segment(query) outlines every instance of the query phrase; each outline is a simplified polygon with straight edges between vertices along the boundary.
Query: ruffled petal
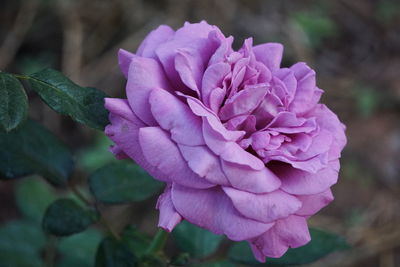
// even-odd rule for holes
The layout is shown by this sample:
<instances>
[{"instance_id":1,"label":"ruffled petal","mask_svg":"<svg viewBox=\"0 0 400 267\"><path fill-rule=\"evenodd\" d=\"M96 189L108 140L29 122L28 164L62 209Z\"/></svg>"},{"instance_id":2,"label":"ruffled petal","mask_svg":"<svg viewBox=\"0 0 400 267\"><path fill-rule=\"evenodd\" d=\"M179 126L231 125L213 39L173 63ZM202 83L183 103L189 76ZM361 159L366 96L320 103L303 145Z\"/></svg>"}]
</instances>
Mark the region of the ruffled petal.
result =
<instances>
[{"instance_id":1,"label":"ruffled petal","mask_svg":"<svg viewBox=\"0 0 400 267\"><path fill-rule=\"evenodd\" d=\"M252 247L253 251L256 251L255 255L258 255L258 258L261 258L260 255L261 254L267 257L276 258L280 257L290 248L296 248L304 245L308 243L311 239L306 220L304 217L292 215L284 219L276 221L275 225L269 230L259 237L249 241Z\"/></svg>"},{"instance_id":2,"label":"ruffled petal","mask_svg":"<svg viewBox=\"0 0 400 267\"><path fill-rule=\"evenodd\" d=\"M265 232L273 226L273 223L262 223L242 216L233 206L232 202L220 187L216 187L202 190L185 187L177 184L173 184L172 189L172 200L176 209L183 218L196 225L209 230L216 234L225 234L230 240L239 241L253 238Z\"/></svg>"},{"instance_id":3,"label":"ruffled petal","mask_svg":"<svg viewBox=\"0 0 400 267\"><path fill-rule=\"evenodd\" d=\"M164 174L173 182L181 184L189 187L198 188L207 188L215 186L202 178L201 178L190 169L181 154L176 144L172 142L170 138L165 131L158 127L144 127L139 130L139 142L146 160L154 167Z\"/></svg>"},{"instance_id":4,"label":"ruffled petal","mask_svg":"<svg viewBox=\"0 0 400 267\"><path fill-rule=\"evenodd\" d=\"M165 130L169 131L171 134L171 139L180 144L193 146L206 144L202 136L202 120L198 116L194 115L188 106L170 93L161 89L154 89L150 94L149 100L151 107L151 111L158 124Z\"/></svg>"},{"instance_id":5,"label":"ruffled petal","mask_svg":"<svg viewBox=\"0 0 400 267\"><path fill-rule=\"evenodd\" d=\"M204 75L202 81L201 92L202 100L205 105L209 107L211 107L210 102L210 98L211 92L215 89L219 87L222 87L222 82L231 70L230 65L226 63L222 62L214 64L209 67L208 67L204 73Z\"/></svg>"},{"instance_id":6,"label":"ruffled petal","mask_svg":"<svg viewBox=\"0 0 400 267\"><path fill-rule=\"evenodd\" d=\"M165 42L175 34L174 30L170 27L166 25L160 25L158 28L150 32L142 42L139 47L136 54L139 56L151 58L156 59L155 49L161 44L165 43Z\"/></svg>"},{"instance_id":7,"label":"ruffled petal","mask_svg":"<svg viewBox=\"0 0 400 267\"><path fill-rule=\"evenodd\" d=\"M267 223L275 221L275 220L285 218L299 210L302 204L296 197L280 190L275 191L263 194L256 194L234 189L230 187L223 187L224 192L228 195L236 209L245 217Z\"/></svg>"},{"instance_id":8,"label":"ruffled petal","mask_svg":"<svg viewBox=\"0 0 400 267\"><path fill-rule=\"evenodd\" d=\"M286 164L269 164L268 167L280 178L282 183L281 188L285 192L296 195L304 195L317 194L325 191L337 182L338 176L339 164L339 160L330 161L328 167L321 170L316 173L312 173L293 168L291 168Z\"/></svg>"},{"instance_id":9,"label":"ruffled petal","mask_svg":"<svg viewBox=\"0 0 400 267\"><path fill-rule=\"evenodd\" d=\"M257 60L263 63L272 71L279 69L282 58L283 52L283 45L279 43L266 43L264 44L258 45L254 47L253 46L253 51Z\"/></svg>"},{"instance_id":10,"label":"ruffled petal","mask_svg":"<svg viewBox=\"0 0 400 267\"><path fill-rule=\"evenodd\" d=\"M230 162L223 160L221 160L222 169L232 186L237 189L246 191L254 193L262 193L271 192L279 188L281 184L280 179L273 173L269 169L265 167L259 170L255 170L246 166L240 165Z\"/></svg>"},{"instance_id":11,"label":"ruffled petal","mask_svg":"<svg viewBox=\"0 0 400 267\"><path fill-rule=\"evenodd\" d=\"M297 197L302 203L302 207L295 213L298 215L305 216L309 216L313 215L333 201L334 198L330 189L318 194L297 196Z\"/></svg>"},{"instance_id":12,"label":"ruffled petal","mask_svg":"<svg viewBox=\"0 0 400 267\"><path fill-rule=\"evenodd\" d=\"M139 129L145 126L142 121L137 118L132 111L126 99L117 99L105 98L105 106L110 112L109 118L111 123L105 128L105 133L115 144L111 149L113 153L117 153L117 157L122 158L126 155L132 159L152 176L158 180L169 182L169 178L153 166L144 158L142 149L139 144L138 135Z\"/></svg>"},{"instance_id":13,"label":"ruffled petal","mask_svg":"<svg viewBox=\"0 0 400 267\"><path fill-rule=\"evenodd\" d=\"M168 185L165 190L164 193L159 196L156 207L160 212L158 226L162 228L168 232L172 231L176 225L182 221L182 218L180 214L176 211L174 206L173 205L171 195L171 185Z\"/></svg>"},{"instance_id":14,"label":"ruffled petal","mask_svg":"<svg viewBox=\"0 0 400 267\"><path fill-rule=\"evenodd\" d=\"M214 184L223 185L230 185L230 184L223 171L220 162L219 158L214 154L205 146L192 146L178 145L181 152L183 156L188 163L189 167L197 174L201 177L203 177L208 181Z\"/></svg>"},{"instance_id":15,"label":"ruffled petal","mask_svg":"<svg viewBox=\"0 0 400 267\"><path fill-rule=\"evenodd\" d=\"M129 103L135 114L145 123L150 126L158 125L150 112L149 95L152 89L159 88L169 90L169 84L159 63L153 59L135 56L131 60L129 71L129 74L126 91Z\"/></svg>"}]
</instances>

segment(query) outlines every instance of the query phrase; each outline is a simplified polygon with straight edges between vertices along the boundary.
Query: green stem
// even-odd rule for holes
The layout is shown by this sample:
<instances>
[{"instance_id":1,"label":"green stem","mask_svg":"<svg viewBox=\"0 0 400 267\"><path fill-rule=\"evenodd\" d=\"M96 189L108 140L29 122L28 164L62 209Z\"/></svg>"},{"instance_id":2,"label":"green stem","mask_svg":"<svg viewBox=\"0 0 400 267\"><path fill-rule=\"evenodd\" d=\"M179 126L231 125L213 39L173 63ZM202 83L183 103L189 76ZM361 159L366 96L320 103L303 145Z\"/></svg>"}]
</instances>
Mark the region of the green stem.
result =
<instances>
[{"instance_id":1,"label":"green stem","mask_svg":"<svg viewBox=\"0 0 400 267\"><path fill-rule=\"evenodd\" d=\"M148 254L155 254L161 251L164 247L166 243L168 236L168 232L162 229L159 229L157 233L150 244L146 252Z\"/></svg>"},{"instance_id":2,"label":"green stem","mask_svg":"<svg viewBox=\"0 0 400 267\"><path fill-rule=\"evenodd\" d=\"M25 75L15 74L13 74L14 77L20 79L25 79L23 80L29 79L29 77Z\"/></svg>"}]
</instances>

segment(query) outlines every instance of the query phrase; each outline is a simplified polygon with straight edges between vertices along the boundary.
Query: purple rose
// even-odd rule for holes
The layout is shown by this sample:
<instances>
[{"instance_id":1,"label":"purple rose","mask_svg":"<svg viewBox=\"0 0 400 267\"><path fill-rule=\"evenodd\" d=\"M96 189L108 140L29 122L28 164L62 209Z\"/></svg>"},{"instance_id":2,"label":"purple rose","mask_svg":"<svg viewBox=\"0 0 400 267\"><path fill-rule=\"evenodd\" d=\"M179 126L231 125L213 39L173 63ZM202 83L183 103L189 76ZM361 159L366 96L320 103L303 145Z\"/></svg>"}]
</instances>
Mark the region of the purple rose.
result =
<instances>
[{"instance_id":1,"label":"purple rose","mask_svg":"<svg viewBox=\"0 0 400 267\"><path fill-rule=\"evenodd\" d=\"M283 46L275 42L253 46L251 38L245 40L242 48L237 51L232 50L233 37L225 37L218 28L203 22L194 24L187 23L176 31L167 26L160 26L146 37L135 54L123 50L119 51L119 64L127 79L126 99L107 98L105 106L110 112L111 124L106 127L106 134L116 143L111 149L117 158L129 157L151 174L154 178L167 183L165 191L158 200L157 207L160 211L159 226L170 232L183 219L218 234L223 234L233 241L248 240L258 261L265 261L265 257L281 257L289 247L294 248L305 245L310 239L306 220L334 199L329 188L338 181L339 156L346 143L345 128L334 113L318 101L323 91L316 86L315 72L304 63L298 63L288 68L280 68Z\"/></svg>"}]
</instances>

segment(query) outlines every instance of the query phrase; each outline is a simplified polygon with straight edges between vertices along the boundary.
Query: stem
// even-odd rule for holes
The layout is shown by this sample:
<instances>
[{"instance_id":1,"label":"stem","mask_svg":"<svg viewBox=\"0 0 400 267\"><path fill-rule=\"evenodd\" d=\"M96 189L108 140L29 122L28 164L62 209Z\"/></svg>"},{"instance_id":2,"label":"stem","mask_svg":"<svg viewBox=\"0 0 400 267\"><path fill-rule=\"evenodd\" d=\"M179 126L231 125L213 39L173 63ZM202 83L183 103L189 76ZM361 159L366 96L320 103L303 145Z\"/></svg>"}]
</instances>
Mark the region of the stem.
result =
<instances>
[{"instance_id":1,"label":"stem","mask_svg":"<svg viewBox=\"0 0 400 267\"><path fill-rule=\"evenodd\" d=\"M161 251L165 245L168 237L168 232L162 229L159 229L157 233L150 244L146 252L146 254L153 254L157 253Z\"/></svg>"},{"instance_id":2,"label":"stem","mask_svg":"<svg viewBox=\"0 0 400 267\"><path fill-rule=\"evenodd\" d=\"M25 75L15 74L11 74L16 78L25 80L29 79L29 77Z\"/></svg>"}]
</instances>

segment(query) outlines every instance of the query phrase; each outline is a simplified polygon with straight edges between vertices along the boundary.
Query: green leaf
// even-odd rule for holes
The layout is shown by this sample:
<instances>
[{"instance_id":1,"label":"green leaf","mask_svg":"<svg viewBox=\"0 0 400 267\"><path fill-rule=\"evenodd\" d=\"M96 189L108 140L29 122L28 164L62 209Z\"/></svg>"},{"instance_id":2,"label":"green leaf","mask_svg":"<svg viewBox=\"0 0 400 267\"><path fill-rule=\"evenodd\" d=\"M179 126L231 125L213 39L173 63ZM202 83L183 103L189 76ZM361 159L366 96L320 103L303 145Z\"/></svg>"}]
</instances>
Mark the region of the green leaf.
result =
<instances>
[{"instance_id":1,"label":"green leaf","mask_svg":"<svg viewBox=\"0 0 400 267\"><path fill-rule=\"evenodd\" d=\"M42 224L44 231L52 234L58 236L67 236L72 234L81 232L89 226L94 223L99 219L98 213L93 210L86 209L81 206L75 201L71 199L59 199L54 202L47 208Z\"/></svg>"},{"instance_id":2,"label":"green leaf","mask_svg":"<svg viewBox=\"0 0 400 267\"><path fill-rule=\"evenodd\" d=\"M97 251L95 265L97 267L133 267L138 266L137 259L135 255L123 241L119 241L114 239L110 237L106 237L101 243Z\"/></svg>"},{"instance_id":3,"label":"green leaf","mask_svg":"<svg viewBox=\"0 0 400 267\"><path fill-rule=\"evenodd\" d=\"M3 266L39 267L43 265L40 254L44 247L46 242L46 238L40 228L36 225L22 221L12 221L0 227L0 265Z\"/></svg>"},{"instance_id":4,"label":"green leaf","mask_svg":"<svg viewBox=\"0 0 400 267\"><path fill-rule=\"evenodd\" d=\"M111 163L95 171L89 178L90 189L97 200L104 203L112 204L125 203L135 201L141 201L151 196L160 191L164 184L154 179L138 166L128 161L118 161L120 162Z\"/></svg>"},{"instance_id":5,"label":"green leaf","mask_svg":"<svg viewBox=\"0 0 400 267\"><path fill-rule=\"evenodd\" d=\"M0 129L7 131L10 131L16 128L25 120L27 113L28 105L28 101L27 96L20 82L12 75L4 72L0 72Z\"/></svg>"},{"instance_id":6,"label":"green leaf","mask_svg":"<svg viewBox=\"0 0 400 267\"><path fill-rule=\"evenodd\" d=\"M104 107L104 99L106 96L103 92L94 88L78 86L58 71L51 69L45 69L41 71L28 76L28 80L33 90L37 92L44 102L57 112L71 117L78 122L93 128L103 130L108 123L108 112Z\"/></svg>"},{"instance_id":7,"label":"green leaf","mask_svg":"<svg viewBox=\"0 0 400 267\"><path fill-rule=\"evenodd\" d=\"M67 148L49 131L39 124L31 120L27 120L22 126L12 132L6 133L0 132L0 178L5 179L10 179L36 173L41 175L53 184L60 185L65 185L71 173L73 164L71 154Z\"/></svg>"},{"instance_id":8,"label":"green leaf","mask_svg":"<svg viewBox=\"0 0 400 267\"><path fill-rule=\"evenodd\" d=\"M229 254L229 258L234 261L244 264L265 266L272 265L276 266L295 265L305 264L313 262L333 252L340 250L348 249L350 247L343 238L335 234L316 229L310 228L311 240L308 244L300 248L290 249L280 258L268 258L265 264L260 263L255 259L247 242L243 242L235 243L231 248Z\"/></svg>"},{"instance_id":9,"label":"green leaf","mask_svg":"<svg viewBox=\"0 0 400 267\"><path fill-rule=\"evenodd\" d=\"M32 222L40 223L42 219L46 209L57 197L55 193L51 187L46 183L42 180L37 177L30 177L30 178L22 180L18 184L16 188L16 202L19 209L26 219L34 221Z\"/></svg>"},{"instance_id":10,"label":"green leaf","mask_svg":"<svg viewBox=\"0 0 400 267\"><path fill-rule=\"evenodd\" d=\"M79 267L91 267L94 265L96 252L98 246L102 238L102 233L95 229L89 229L85 231L68 237L66 237L61 239L58 245L58 250L61 255L61 262L56 266L61 267L68 267L72 266Z\"/></svg>"},{"instance_id":11,"label":"green leaf","mask_svg":"<svg viewBox=\"0 0 400 267\"><path fill-rule=\"evenodd\" d=\"M151 238L143 233L139 232L135 226L131 225L128 225L123 231L121 235L121 237L123 241L130 249L130 250L135 252L135 253L138 257L142 257L145 253L151 241Z\"/></svg>"},{"instance_id":12,"label":"green leaf","mask_svg":"<svg viewBox=\"0 0 400 267\"><path fill-rule=\"evenodd\" d=\"M208 256L215 252L223 239L223 235L216 235L206 230L193 225L186 221L184 221L176 227L172 233L173 236L176 241L177 245L181 250L189 253L192 257L197 258L203 258Z\"/></svg>"}]
</instances>

